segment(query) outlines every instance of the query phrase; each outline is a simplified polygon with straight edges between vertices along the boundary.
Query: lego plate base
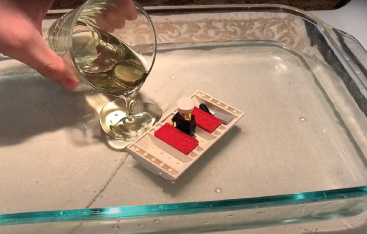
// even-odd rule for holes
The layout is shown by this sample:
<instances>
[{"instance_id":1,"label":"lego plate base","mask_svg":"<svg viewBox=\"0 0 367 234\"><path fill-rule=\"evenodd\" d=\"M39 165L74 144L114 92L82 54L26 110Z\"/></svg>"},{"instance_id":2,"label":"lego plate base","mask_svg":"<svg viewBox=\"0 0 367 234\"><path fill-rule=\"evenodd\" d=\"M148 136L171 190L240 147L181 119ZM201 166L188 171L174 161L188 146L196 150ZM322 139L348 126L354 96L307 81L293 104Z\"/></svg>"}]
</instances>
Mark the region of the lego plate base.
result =
<instances>
[{"instance_id":1,"label":"lego plate base","mask_svg":"<svg viewBox=\"0 0 367 234\"><path fill-rule=\"evenodd\" d=\"M155 132L159 131L170 126L167 124L177 112L177 108L174 109L151 129L140 137L133 143L127 147L128 152L147 169L153 173L160 176L165 179L170 180L175 180L181 175L196 161L214 144L238 122L244 114L243 112L218 99L207 94L202 91L196 91L191 97L196 108L201 104L205 104L211 112L215 112L219 111L232 117L232 120L227 124L221 124L210 130L199 126L196 129L195 137L198 143L189 150L180 152L179 150L168 144L155 136ZM193 113L196 119L199 120L199 110L195 109ZM168 138L175 138L172 134ZM177 143L183 144L183 140Z\"/></svg>"}]
</instances>

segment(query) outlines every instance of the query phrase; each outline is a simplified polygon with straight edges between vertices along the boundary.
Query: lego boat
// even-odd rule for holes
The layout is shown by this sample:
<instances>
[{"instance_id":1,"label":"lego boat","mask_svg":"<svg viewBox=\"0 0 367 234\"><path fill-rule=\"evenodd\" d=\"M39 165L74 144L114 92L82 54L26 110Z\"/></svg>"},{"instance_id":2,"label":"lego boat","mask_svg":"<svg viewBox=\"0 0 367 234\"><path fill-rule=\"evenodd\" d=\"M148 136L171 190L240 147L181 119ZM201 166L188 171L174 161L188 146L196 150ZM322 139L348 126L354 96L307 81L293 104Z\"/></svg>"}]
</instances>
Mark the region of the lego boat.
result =
<instances>
[{"instance_id":1,"label":"lego boat","mask_svg":"<svg viewBox=\"0 0 367 234\"><path fill-rule=\"evenodd\" d=\"M193 113L197 126L193 138L177 129L169 123L174 115L178 112L178 108L174 108L170 111L158 122L150 129L128 146L127 150L132 156L136 160L146 169L156 175L168 180L176 180L192 165L214 144L222 137L243 117L244 113L214 97L199 90L190 96L195 105ZM209 110L206 112L199 108L200 104L204 104ZM218 113L213 115L211 112Z\"/></svg>"}]
</instances>

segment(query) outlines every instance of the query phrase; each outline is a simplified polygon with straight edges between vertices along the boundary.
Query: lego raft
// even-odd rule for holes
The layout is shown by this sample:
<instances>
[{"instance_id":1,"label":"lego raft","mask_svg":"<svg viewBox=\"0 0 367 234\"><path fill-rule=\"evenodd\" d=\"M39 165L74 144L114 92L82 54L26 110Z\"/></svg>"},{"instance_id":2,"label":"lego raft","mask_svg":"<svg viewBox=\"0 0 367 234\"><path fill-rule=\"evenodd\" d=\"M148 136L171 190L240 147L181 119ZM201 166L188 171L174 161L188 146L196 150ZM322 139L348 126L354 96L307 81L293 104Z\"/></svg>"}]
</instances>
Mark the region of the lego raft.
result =
<instances>
[{"instance_id":1,"label":"lego raft","mask_svg":"<svg viewBox=\"0 0 367 234\"><path fill-rule=\"evenodd\" d=\"M159 176L167 180L175 180L179 177L194 163L216 142L238 122L243 117L244 113L237 109L201 91L198 91L189 97L192 100L194 107L190 112L194 117L196 127L194 133L190 135L180 130L171 123L175 115L182 110L176 108L171 111L148 131L127 147L127 151L145 168L154 174Z\"/></svg>"}]
</instances>

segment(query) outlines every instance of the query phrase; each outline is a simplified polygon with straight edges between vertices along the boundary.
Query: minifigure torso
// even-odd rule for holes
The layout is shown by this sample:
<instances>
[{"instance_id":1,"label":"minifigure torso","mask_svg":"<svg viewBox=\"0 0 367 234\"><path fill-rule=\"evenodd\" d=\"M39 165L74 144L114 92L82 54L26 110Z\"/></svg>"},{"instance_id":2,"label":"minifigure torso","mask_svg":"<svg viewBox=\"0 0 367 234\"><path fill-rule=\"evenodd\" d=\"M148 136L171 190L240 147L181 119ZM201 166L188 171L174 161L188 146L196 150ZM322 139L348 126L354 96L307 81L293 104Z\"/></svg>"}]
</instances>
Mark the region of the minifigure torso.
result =
<instances>
[{"instance_id":1,"label":"minifigure torso","mask_svg":"<svg viewBox=\"0 0 367 234\"><path fill-rule=\"evenodd\" d=\"M181 131L191 136L193 136L195 133L196 124L195 121L195 116L191 114L190 115L189 120L185 119L179 112L177 112L172 119L172 123L173 121L175 123L175 127Z\"/></svg>"}]
</instances>

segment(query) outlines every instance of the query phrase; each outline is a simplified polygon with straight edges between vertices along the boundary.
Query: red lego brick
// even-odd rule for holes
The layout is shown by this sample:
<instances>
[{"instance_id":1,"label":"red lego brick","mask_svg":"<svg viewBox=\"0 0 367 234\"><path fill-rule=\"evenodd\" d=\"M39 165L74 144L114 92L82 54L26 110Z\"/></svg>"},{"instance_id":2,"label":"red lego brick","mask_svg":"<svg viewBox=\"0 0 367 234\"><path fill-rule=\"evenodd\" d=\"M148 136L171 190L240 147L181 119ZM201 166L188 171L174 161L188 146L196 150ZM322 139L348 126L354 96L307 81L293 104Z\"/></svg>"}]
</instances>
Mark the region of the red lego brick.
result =
<instances>
[{"instance_id":1,"label":"red lego brick","mask_svg":"<svg viewBox=\"0 0 367 234\"><path fill-rule=\"evenodd\" d=\"M182 132L171 125L166 123L166 124L156 131L155 130L154 136L168 144L186 155L190 153L194 148L198 146L199 142L194 138Z\"/></svg>"},{"instance_id":2,"label":"red lego brick","mask_svg":"<svg viewBox=\"0 0 367 234\"><path fill-rule=\"evenodd\" d=\"M194 107L194 109L192 113L195 117L195 121L197 126L210 133L211 133L221 124L221 120L210 114L196 107Z\"/></svg>"}]
</instances>

